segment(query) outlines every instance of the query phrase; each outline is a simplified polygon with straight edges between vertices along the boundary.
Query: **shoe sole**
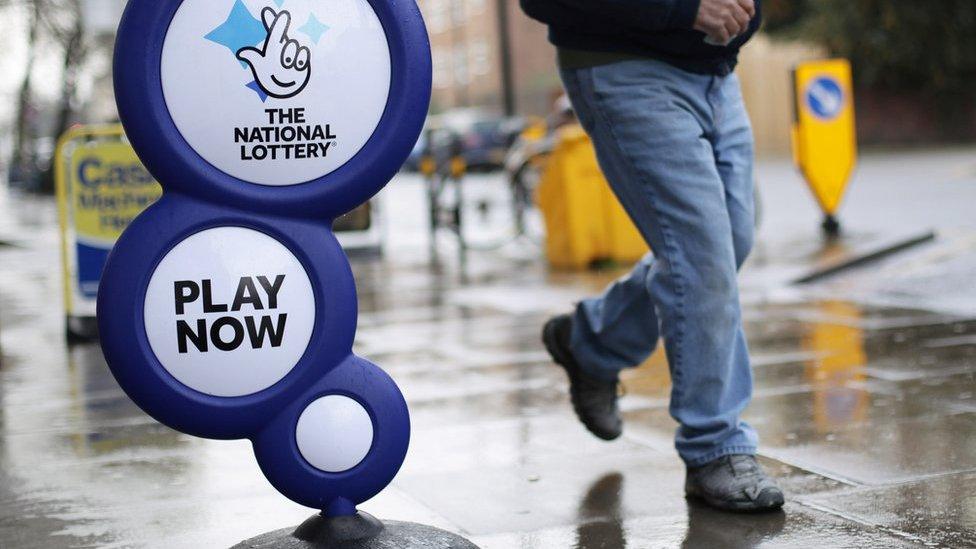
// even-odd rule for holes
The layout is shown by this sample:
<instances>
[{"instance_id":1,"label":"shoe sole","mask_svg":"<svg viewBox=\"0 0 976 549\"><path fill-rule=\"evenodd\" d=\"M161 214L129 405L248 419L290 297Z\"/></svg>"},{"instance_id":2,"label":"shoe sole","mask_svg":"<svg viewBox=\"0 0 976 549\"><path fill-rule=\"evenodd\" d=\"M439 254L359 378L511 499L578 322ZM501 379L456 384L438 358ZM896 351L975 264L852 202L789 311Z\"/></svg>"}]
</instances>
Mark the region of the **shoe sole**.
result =
<instances>
[{"instance_id":1,"label":"shoe sole","mask_svg":"<svg viewBox=\"0 0 976 549\"><path fill-rule=\"evenodd\" d=\"M576 383L576 379L570 367L565 362L571 360L562 353L557 341L556 330L556 320L550 320L543 326L542 340L547 351L555 363L562 368L566 374L571 386ZM613 441L620 437L622 433L607 433L596 430L588 424L577 410L574 402L572 407L577 418L591 434L604 441Z\"/></svg>"},{"instance_id":2,"label":"shoe sole","mask_svg":"<svg viewBox=\"0 0 976 549\"><path fill-rule=\"evenodd\" d=\"M786 501L781 497L767 504L762 505L758 505L754 502L730 502L713 498L704 494L694 493L687 493L686 498L700 501L713 508L725 511L748 514L768 513L780 511Z\"/></svg>"}]
</instances>

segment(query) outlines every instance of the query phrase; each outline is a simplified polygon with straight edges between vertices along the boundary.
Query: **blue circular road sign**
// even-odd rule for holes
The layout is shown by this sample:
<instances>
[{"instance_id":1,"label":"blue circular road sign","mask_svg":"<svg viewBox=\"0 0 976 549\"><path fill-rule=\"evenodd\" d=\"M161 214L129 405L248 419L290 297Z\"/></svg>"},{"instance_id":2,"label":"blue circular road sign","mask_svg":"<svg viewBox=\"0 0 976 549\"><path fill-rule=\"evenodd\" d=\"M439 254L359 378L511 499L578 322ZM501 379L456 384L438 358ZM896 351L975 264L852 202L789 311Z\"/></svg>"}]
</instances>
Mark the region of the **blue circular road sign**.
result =
<instances>
[{"instance_id":1,"label":"blue circular road sign","mask_svg":"<svg viewBox=\"0 0 976 549\"><path fill-rule=\"evenodd\" d=\"M833 120L839 116L845 105L845 99L843 89L837 80L829 76L822 76L811 80L804 95L807 106L812 113L817 117L824 120Z\"/></svg>"}]
</instances>

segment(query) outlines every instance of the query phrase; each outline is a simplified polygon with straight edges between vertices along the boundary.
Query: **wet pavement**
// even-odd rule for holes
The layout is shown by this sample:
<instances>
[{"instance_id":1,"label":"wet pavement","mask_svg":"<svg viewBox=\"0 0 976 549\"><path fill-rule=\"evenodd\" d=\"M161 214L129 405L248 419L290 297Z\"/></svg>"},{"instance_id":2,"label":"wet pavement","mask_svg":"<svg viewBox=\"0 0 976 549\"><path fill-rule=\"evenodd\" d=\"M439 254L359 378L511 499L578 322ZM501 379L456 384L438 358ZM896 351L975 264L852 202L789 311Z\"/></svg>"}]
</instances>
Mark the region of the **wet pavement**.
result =
<instances>
[{"instance_id":1,"label":"wet pavement","mask_svg":"<svg viewBox=\"0 0 976 549\"><path fill-rule=\"evenodd\" d=\"M382 518L422 522L466 535L483 548L976 547L976 256L976 153L965 150L866 158L844 217L850 220L848 238L827 247L816 235L817 211L784 162L765 163L761 170L765 211L757 252L742 276L744 312L755 364L756 396L747 416L763 436L762 460L789 491L785 513L742 517L709 510L683 499L683 467L671 447L674 424L667 413L668 375L662 352L625 376L625 436L609 444L589 436L570 413L563 373L550 365L537 337L542 321L621 274L619 270L577 273L549 273L529 243L471 255L464 269L458 264L450 236L442 236L438 262L429 256L420 182L403 176L385 192L389 241L384 257L354 259L362 309L356 350L385 368L399 383L411 407L413 432L409 456L393 485L362 508ZM0 547L226 547L258 534L301 522L312 513L283 499L264 480L246 443L197 440L158 425L128 400L108 373L97 345L64 345L55 212L49 200L14 195L0 187L0 486ZM940 239L874 265L803 287L788 283L832 256L857 253L881 240L934 227ZM914 176L930 178L916 208L904 204ZM498 181L480 181L486 196L498 196Z\"/></svg>"}]
</instances>

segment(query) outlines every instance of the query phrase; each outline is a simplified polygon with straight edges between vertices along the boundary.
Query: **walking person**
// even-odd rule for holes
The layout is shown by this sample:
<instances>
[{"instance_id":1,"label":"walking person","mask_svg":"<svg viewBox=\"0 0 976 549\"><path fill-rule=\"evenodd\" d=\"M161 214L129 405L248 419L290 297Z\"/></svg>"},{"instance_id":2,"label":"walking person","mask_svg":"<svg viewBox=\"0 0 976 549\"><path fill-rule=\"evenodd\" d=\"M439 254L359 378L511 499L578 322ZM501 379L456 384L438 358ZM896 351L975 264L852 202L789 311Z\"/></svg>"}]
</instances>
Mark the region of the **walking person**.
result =
<instances>
[{"instance_id":1,"label":"walking person","mask_svg":"<svg viewBox=\"0 0 976 549\"><path fill-rule=\"evenodd\" d=\"M687 467L686 493L718 508L735 511L777 510L784 502L783 492L756 462L757 433L739 417L752 398L752 378L749 353L743 330L736 275L752 247L754 226L752 131L734 70L739 51L761 24L759 0L520 0L526 14L549 25L550 41L557 45L560 74L578 117L593 141L601 168L621 203L653 251L626 276L609 286L602 296L582 301L573 313L552 318L543 329L543 340L551 356L568 373L573 406L582 423L596 436L610 441L621 435L622 423L617 404L619 371L644 363L663 336L672 382L670 413L678 423L675 446Z\"/></svg>"}]
</instances>

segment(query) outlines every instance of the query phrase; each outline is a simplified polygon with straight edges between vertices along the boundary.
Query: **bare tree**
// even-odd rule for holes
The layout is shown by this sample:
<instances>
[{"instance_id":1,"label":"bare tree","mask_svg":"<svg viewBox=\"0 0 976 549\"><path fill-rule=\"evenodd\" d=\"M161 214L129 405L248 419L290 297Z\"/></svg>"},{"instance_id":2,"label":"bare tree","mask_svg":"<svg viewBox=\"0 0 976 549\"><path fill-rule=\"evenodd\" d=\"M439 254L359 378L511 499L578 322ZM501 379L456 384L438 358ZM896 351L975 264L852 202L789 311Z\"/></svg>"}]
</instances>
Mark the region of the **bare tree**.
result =
<instances>
[{"instance_id":1,"label":"bare tree","mask_svg":"<svg viewBox=\"0 0 976 549\"><path fill-rule=\"evenodd\" d=\"M85 40L84 23L82 16L81 0L64 0L67 19L59 26L53 26L53 31L63 49L62 70L63 77L59 103L59 109L54 128L55 135L61 135L70 125L74 113L73 109L78 80L78 74L88 54L88 48Z\"/></svg>"},{"instance_id":2,"label":"bare tree","mask_svg":"<svg viewBox=\"0 0 976 549\"><path fill-rule=\"evenodd\" d=\"M39 37L41 24L42 1L29 0L24 3L28 14L27 35L27 57L25 61L25 68L18 95L15 117L15 139L11 163L17 170L28 171L33 161L33 143L34 138L30 122L32 98L32 75L37 56L37 45Z\"/></svg>"},{"instance_id":3,"label":"bare tree","mask_svg":"<svg viewBox=\"0 0 976 549\"><path fill-rule=\"evenodd\" d=\"M61 0L56 10L49 13L45 20L47 28L62 47L62 75L61 88L55 121L52 130L55 139L64 133L72 123L75 113L74 106L79 72L88 52L85 36L81 5L81 0ZM58 160L54 158L44 170L42 176L42 191L54 190L54 163Z\"/></svg>"},{"instance_id":4,"label":"bare tree","mask_svg":"<svg viewBox=\"0 0 976 549\"><path fill-rule=\"evenodd\" d=\"M13 177L32 178L40 174L42 190L53 190L53 168L49 165L41 168L41 173L37 175L36 141L39 121L34 99L34 71L44 44L52 42L59 47L62 57L62 75L51 137L56 138L66 130L74 118L74 106L79 72L87 55L81 0L0 0L0 7L19 7L26 15L26 57L24 61L24 71L18 92L14 123L14 139L11 163Z\"/></svg>"}]
</instances>

